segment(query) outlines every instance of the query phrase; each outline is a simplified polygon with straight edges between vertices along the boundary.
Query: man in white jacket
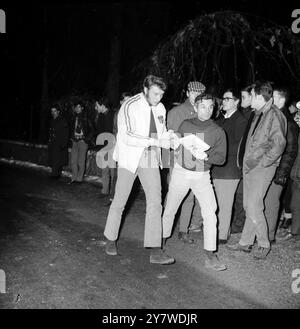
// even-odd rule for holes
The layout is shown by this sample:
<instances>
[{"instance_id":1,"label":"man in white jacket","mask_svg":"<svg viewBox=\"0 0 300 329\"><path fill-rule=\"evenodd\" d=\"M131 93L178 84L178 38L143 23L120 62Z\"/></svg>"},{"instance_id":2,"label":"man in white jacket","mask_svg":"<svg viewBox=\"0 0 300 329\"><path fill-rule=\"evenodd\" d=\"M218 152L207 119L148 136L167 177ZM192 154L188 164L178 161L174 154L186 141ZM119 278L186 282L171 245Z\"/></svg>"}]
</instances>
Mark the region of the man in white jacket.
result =
<instances>
[{"instance_id":1,"label":"man in white jacket","mask_svg":"<svg viewBox=\"0 0 300 329\"><path fill-rule=\"evenodd\" d=\"M114 160L118 162L118 176L116 185L114 198L110 207L104 232L104 236L107 238L105 251L108 255L117 255L117 242L122 214L126 204L136 177L138 176L146 195L146 213L144 237L144 247L151 248L150 259L150 263L165 264L171 264L175 262L174 258L168 256L162 249L162 228L161 215L162 211L161 200L161 184L159 168L161 165L161 147L166 148L170 148L170 144L172 133L167 132L165 120L166 116L166 110L163 104L160 102L167 87L165 82L160 78L149 74L144 80L142 92L130 98L122 104L118 117L118 127L117 140L113 156Z\"/></svg>"}]
</instances>

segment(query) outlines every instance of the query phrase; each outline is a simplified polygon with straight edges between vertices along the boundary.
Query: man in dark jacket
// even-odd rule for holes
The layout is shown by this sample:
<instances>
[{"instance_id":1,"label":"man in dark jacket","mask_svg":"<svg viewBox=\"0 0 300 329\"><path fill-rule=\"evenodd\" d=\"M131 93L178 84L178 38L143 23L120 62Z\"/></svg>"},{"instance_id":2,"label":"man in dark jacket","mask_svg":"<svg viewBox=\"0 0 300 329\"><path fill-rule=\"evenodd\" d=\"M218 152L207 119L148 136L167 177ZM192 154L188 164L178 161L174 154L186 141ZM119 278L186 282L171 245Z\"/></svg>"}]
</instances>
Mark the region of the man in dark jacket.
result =
<instances>
[{"instance_id":1,"label":"man in dark jacket","mask_svg":"<svg viewBox=\"0 0 300 329\"><path fill-rule=\"evenodd\" d=\"M250 128L252 120L254 116L254 112L251 106L251 92L252 86L248 86L241 90L241 110L242 114L247 121L247 125L244 132L246 136L242 138L238 150L237 164L240 169L242 169L242 167L244 152L245 147L246 137ZM234 202L233 216L231 226L231 233L240 233L242 232L245 220L245 213L243 205L243 180L241 176L237 189Z\"/></svg>"},{"instance_id":2,"label":"man in dark jacket","mask_svg":"<svg viewBox=\"0 0 300 329\"><path fill-rule=\"evenodd\" d=\"M101 161L101 157L99 151L105 147L109 142L113 145L113 140L112 142L113 136L112 134L113 130L113 112L109 107L107 99L103 98L95 101L95 132L97 152L96 159L97 164L102 170L102 189L101 193L104 195L108 195L110 192L110 187L113 180L114 168L110 168L104 165Z\"/></svg>"},{"instance_id":3,"label":"man in dark jacket","mask_svg":"<svg viewBox=\"0 0 300 329\"><path fill-rule=\"evenodd\" d=\"M253 85L251 92L251 107L256 111L248 133L245 147L245 151L243 159L243 180L244 188L243 192L244 202L244 206L246 214L246 219L240 242L232 245L227 245L228 249L235 251L251 252L252 246L257 239L257 248L253 253L255 259L264 259L270 251L270 243L268 235L268 228L264 212L265 207L264 203L264 199L275 174L276 169L279 164L286 145L286 140L287 124L285 116L277 107L273 105L273 89L270 82L258 82Z\"/></svg>"},{"instance_id":4,"label":"man in dark jacket","mask_svg":"<svg viewBox=\"0 0 300 329\"><path fill-rule=\"evenodd\" d=\"M48 151L49 161L52 170L51 175L52 178L59 178L61 175L62 167L68 164L68 147L67 149L69 131L67 122L61 115L61 109L58 104L54 104L51 108L51 112L52 118L50 122Z\"/></svg>"},{"instance_id":5,"label":"man in dark jacket","mask_svg":"<svg viewBox=\"0 0 300 329\"><path fill-rule=\"evenodd\" d=\"M285 116L287 120L287 125L286 146L279 165L276 170L274 178L265 198L265 215L267 220L269 232L269 238L271 242L275 240L275 234L278 221L280 202L280 197L283 189L286 185L289 178L292 167L297 156L298 146L298 138L299 130L298 126L289 113L285 105L288 98L288 89L279 87L274 89L273 94L274 103L281 111ZM277 240L288 240L291 236L284 230L282 236L278 236Z\"/></svg>"},{"instance_id":6,"label":"man in dark jacket","mask_svg":"<svg viewBox=\"0 0 300 329\"><path fill-rule=\"evenodd\" d=\"M76 101L73 107L73 114L70 125L72 146L71 153L71 164L72 176L70 184L75 183L81 183L84 175L86 158L88 147L91 142L93 138L93 127L91 122L87 116L87 113L85 112L83 103L80 101Z\"/></svg>"},{"instance_id":7,"label":"man in dark jacket","mask_svg":"<svg viewBox=\"0 0 300 329\"><path fill-rule=\"evenodd\" d=\"M218 241L222 244L226 243L230 235L230 227L234 198L237 187L241 177L241 171L237 165L237 154L239 144L245 130L247 124L247 120L239 108L240 95L235 89L227 89L223 95L223 114L221 114L216 121L217 124L224 129L227 140L227 155L225 164L221 166L214 166L212 170L212 176L215 189L218 206Z\"/></svg>"}]
</instances>

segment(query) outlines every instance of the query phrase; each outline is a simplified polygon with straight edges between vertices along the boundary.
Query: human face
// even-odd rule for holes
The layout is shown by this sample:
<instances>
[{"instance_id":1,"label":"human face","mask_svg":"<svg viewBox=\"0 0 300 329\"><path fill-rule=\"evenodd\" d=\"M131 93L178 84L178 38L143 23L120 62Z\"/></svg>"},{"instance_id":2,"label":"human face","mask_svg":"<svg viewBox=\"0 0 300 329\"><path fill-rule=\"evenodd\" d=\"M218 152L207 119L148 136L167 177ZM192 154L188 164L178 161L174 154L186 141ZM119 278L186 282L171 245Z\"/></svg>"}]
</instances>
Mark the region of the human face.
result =
<instances>
[{"instance_id":1,"label":"human face","mask_svg":"<svg viewBox=\"0 0 300 329\"><path fill-rule=\"evenodd\" d=\"M213 111L214 107L213 100L211 99L203 99L195 104L194 106L196 110L198 115L198 119L201 121L205 121L211 118Z\"/></svg>"},{"instance_id":2,"label":"human face","mask_svg":"<svg viewBox=\"0 0 300 329\"><path fill-rule=\"evenodd\" d=\"M291 104L288 109L290 110L288 111L292 114L296 113L298 110L296 106L292 104Z\"/></svg>"},{"instance_id":3,"label":"human face","mask_svg":"<svg viewBox=\"0 0 300 329\"><path fill-rule=\"evenodd\" d=\"M232 93L233 92L225 92L223 95L222 106L223 104L223 109L225 112L229 112L234 110L238 108L237 107L239 100L234 97Z\"/></svg>"},{"instance_id":4,"label":"human face","mask_svg":"<svg viewBox=\"0 0 300 329\"><path fill-rule=\"evenodd\" d=\"M254 87L251 91L251 107L256 110L260 110L265 104L266 103L262 95L257 95L254 90Z\"/></svg>"},{"instance_id":5,"label":"human face","mask_svg":"<svg viewBox=\"0 0 300 329\"><path fill-rule=\"evenodd\" d=\"M187 91L187 96L191 104L194 105L195 98L199 95L201 94L201 92L191 91Z\"/></svg>"},{"instance_id":6,"label":"human face","mask_svg":"<svg viewBox=\"0 0 300 329\"><path fill-rule=\"evenodd\" d=\"M51 114L54 119L56 119L59 115L59 113L56 108L52 108L51 110Z\"/></svg>"},{"instance_id":7,"label":"human face","mask_svg":"<svg viewBox=\"0 0 300 329\"><path fill-rule=\"evenodd\" d=\"M79 104L77 104L74 109L75 113L80 114L82 111L83 107Z\"/></svg>"},{"instance_id":8,"label":"human face","mask_svg":"<svg viewBox=\"0 0 300 329\"><path fill-rule=\"evenodd\" d=\"M241 106L242 108L246 108L250 106L251 106L251 94L246 91L242 91L241 94Z\"/></svg>"},{"instance_id":9,"label":"human face","mask_svg":"<svg viewBox=\"0 0 300 329\"><path fill-rule=\"evenodd\" d=\"M154 106L158 105L162 98L164 94L164 91L156 85L152 85L150 88L144 87L144 92L146 99L148 102L150 106Z\"/></svg>"},{"instance_id":10,"label":"human face","mask_svg":"<svg viewBox=\"0 0 300 329\"><path fill-rule=\"evenodd\" d=\"M273 99L274 105L275 105L280 109L284 106L285 102L285 98L281 96L279 92L275 90L274 92L273 90Z\"/></svg>"}]
</instances>

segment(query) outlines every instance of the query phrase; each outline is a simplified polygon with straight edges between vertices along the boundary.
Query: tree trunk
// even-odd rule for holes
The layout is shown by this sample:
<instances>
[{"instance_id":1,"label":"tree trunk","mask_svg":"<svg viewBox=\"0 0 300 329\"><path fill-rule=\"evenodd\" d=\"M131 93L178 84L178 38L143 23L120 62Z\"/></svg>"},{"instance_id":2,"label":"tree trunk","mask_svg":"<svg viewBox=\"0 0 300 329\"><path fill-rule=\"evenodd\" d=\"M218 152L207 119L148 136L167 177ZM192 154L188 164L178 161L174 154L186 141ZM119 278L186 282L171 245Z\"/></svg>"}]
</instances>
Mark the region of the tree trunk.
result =
<instances>
[{"instance_id":1,"label":"tree trunk","mask_svg":"<svg viewBox=\"0 0 300 329\"><path fill-rule=\"evenodd\" d=\"M43 61L42 68L42 89L41 93L40 112L40 117L39 134L38 138L40 142L45 142L47 141L48 131L47 127L48 111L48 105L49 107L48 100L49 87L48 84L48 66L49 50L48 39L47 41L46 30L47 18L46 9L44 9L44 30L45 44Z\"/></svg>"},{"instance_id":2,"label":"tree trunk","mask_svg":"<svg viewBox=\"0 0 300 329\"><path fill-rule=\"evenodd\" d=\"M106 94L111 105L114 107L118 106L119 102L120 86L120 78L121 56L121 44L120 39L122 24L122 4L116 2L112 7L112 34L110 52L110 59L109 64L108 77L106 87Z\"/></svg>"}]
</instances>

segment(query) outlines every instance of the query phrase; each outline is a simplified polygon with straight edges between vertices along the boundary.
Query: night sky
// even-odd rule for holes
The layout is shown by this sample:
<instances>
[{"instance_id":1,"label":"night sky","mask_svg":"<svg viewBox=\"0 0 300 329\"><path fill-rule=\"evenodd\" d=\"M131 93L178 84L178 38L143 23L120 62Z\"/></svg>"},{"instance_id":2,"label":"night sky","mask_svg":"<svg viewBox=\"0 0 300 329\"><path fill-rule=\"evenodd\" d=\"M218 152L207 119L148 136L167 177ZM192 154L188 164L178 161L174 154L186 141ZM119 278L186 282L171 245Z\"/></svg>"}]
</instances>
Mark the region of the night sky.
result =
<instances>
[{"instance_id":1,"label":"night sky","mask_svg":"<svg viewBox=\"0 0 300 329\"><path fill-rule=\"evenodd\" d=\"M44 58L46 41L48 45L48 59L49 97L54 99L75 91L99 96L103 93L107 80L113 17L115 13L112 1L76 2L58 2L14 4L10 1L6 4L1 2L0 8L4 9L6 13L7 27L6 34L0 34L1 86L1 99L0 106L10 112L16 113L26 121L28 112L30 107L38 108L41 96L42 68ZM182 1L178 2L158 1L130 1L119 2L122 6L121 25L121 72L120 91L129 90L135 83L132 68L150 55L161 42L187 24L189 20L193 19L202 14L221 10L230 9L263 17L281 25L292 25L291 11L298 7L291 2L284 1L284 9L282 2L250 1L242 1Z\"/></svg>"}]
</instances>

